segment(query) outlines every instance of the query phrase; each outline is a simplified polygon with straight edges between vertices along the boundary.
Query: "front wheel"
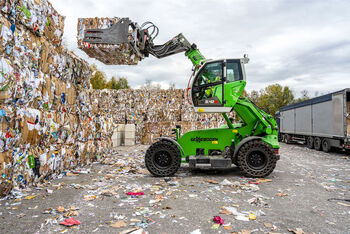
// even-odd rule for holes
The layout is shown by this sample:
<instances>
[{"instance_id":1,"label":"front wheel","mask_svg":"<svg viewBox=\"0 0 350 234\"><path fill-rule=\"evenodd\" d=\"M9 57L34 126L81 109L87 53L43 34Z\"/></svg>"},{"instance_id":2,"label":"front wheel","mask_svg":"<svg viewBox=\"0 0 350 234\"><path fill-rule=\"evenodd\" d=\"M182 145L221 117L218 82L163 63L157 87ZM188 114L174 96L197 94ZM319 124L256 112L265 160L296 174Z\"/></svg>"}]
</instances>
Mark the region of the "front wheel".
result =
<instances>
[{"instance_id":1,"label":"front wheel","mask_svg":"<svg viewBox=\"0 0 350 234\"><path fill-rule=\"evenodd\" d=\"M267 144L259 140L253 140L244 144L240 149L238 153L237 160L238 166L245 175L249 177L263 177L267 176L272 173L275 167L277 162L277 158L274 153L273 148Z\"/></svg>"},{"instance_id":2,"label":"front wheel","mask_svg":"<svg viewBox=\"0 0 350 234\"><path fill-rule=\"evenodd\" d=\"M150 146L146 152L145 161L146 167L151 174L155 176L164 177L171 176L175 174L181 165L181 154L178 148L172 143L168 141L158 141Z\"/></svg>"}]
</instances>

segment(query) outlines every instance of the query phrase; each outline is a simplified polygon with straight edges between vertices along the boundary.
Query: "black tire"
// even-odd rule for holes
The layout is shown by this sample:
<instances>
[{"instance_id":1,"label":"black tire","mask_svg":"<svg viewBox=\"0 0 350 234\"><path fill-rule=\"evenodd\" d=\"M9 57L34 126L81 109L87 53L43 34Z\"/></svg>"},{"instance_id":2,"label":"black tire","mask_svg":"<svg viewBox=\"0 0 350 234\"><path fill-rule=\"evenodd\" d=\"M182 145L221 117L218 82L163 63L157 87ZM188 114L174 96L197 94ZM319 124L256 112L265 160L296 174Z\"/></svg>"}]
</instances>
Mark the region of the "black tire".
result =
<instances>
[{"instance_id":1,"label":"black tire","mask_svg":"<svg viewBox=\"0 0 350 234\"><path fill-rule=\"evenodd\" d=\"M279 132L278 137L278 141L281 142L282 142L283 138L283 137Z\"/></svg>"},{"instance_id":2,"label":"black tire","mask_svg":"<svg viewBox=\"0 0 350 234\"><path fill-rule=\"evenodd\" d=\"M314 138L312 136L308 136L306 140L306 144L309 149L313 149L314 147Z\"/></svg>"},{"instance_id":3,"label":"black tire","mask_svg":"<svg viewBox=\"0 0 350 234\"><path fill-rule=\"evenodd\" d=\"M314 146L315 150L320 151L322 148L322 141L320 137L315 137L314 140Z\"/></svg>"},{"instance_id":4,"label":"black tire","mask_svg":"<svg viewBox=\"0 0 350 234\"><path fill-rule=\"evenodd\" d=\"M284 134L286 135L282 135L284 136L283 141L284 143L289 144L290 144L290 136L288 134Z\"/></svg>"},{"instance_id":5,"label":"black tire","mask_svg":"<svg viewBox=\"0 0 350 234\"><path fill-rule=\"evenodd\" d=\"M276 165L277 158L274 154L272 147L265 143L260 140L253 140L244 144L239 150L237 157L237 162L238 166L243 173L248 177L263 177L267 176L272 173Z\"/></svg>"},{"instance_id":6,"label":"black tire","mask_svg":"<svg viewBox=\"0 0 350 234\"><path fill-rule=\"evenodd\" d=\"M329 152L331 149L330 143L329 139L325 138L322 140L322 150L325 152Z\"/></svg>"},{"instance_id":7,"label":"black tire","mask_svg":"<svg viewBox=\"0 0 350 234\"><path fill-rule=\"evenodd\" d=\"M282 136L282 142L285 143L286 143L286 135L284 133Z\"/></svg>"},{"instance_id":8,"label":"black tire","mask_svg":"<svg viewBox=\"0 0 350 234\"><path fill-rule=\"evenodd\" d=\"M168 141L158 141L150 146L146 152L145 161L146 167L151 174L155 176L162 177L166 177L174 175L181 166L181 154L178 148L172 143Z\"/></svg>"}]
</instances>

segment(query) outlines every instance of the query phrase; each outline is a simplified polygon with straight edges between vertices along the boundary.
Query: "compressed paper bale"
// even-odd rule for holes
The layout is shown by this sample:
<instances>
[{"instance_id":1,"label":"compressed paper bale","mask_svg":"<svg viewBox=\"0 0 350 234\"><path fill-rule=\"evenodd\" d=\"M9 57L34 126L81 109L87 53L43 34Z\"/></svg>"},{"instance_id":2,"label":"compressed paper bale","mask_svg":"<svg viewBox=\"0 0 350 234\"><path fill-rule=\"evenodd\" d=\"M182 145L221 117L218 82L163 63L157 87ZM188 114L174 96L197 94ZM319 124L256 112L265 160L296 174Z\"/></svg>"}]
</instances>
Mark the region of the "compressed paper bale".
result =
<instances>
[{"instance_id":1,"label":"compressed paper bale","mask_svg":"<svg viewBox=\"0 0 350 234\"><path fill-rule=\"evenodd\" d=\"M6 178L0 180L0 196L6 195L13 186L18 187L26 186L35 179L31 169L26 166L29 154L40 159L40 171L43 176L49 178L57 176L61 171L62 167L68 168L76 166L80 162L90 162L96 150L93 144L104 139L103 145L108 148L108 136L100 137L100 128L95 124L93 114L89 111L92 105L89 95L91 94L89 82L91 75L91 70L87 62L79 58L65 48L59 45L63 31L63 18L56 12L46 0L22 1L9 1L8 8L2 8L0 12L0 24L1 28L0 45L0 67L2 71L0 82L1 120L0 131L0 140L7 143L1 146L0 165L1 174ZM90 155L86 161L84 157L85 148L76 147L80 140L90 140L87 150ZM78 87L80 92L85 93L84 105L80 105L81 101L76 98ZM85 123L78 120L83 113L92 120L85 126L81 126ZM11 10L16 10L16 17L12 19L10 14ZM17 163L6 162L7 156ZM30 17L24 15L26 9L30 11ZM40 30L40 25L44 25L44 31ZM35 29L35 24L39 24L39 29ZM35 150L40 143L40 150ZM38 17L38 9L42 17ZM33 19L37 16L37 22ZM65 100L61 97L65 94ZM11 23L7 19L11 18Z\"/></svg>"},{"instance_id":2,"label":"compressed paper bale","mask_svg":"<svg viewBox=\"0 0 350 234\"><path fill-rule=\"evenodd\" d=\"M84 36L87 29L103 29L107 28L117 22L120 18L116 17L112 18L99 18L79 18L77 28L77 37L78 47L91 57L96 59L104 63L109 65L113 64L118 65L136 65L140 59L140 58L131 48L130 44L126 43L121 44L117 45L107 44L97 44L87 43L83 42Z\"/></svg>"},{"instance_id":3,"label":"compressed paper bale","mask_svg":"<svg viewBox=\"0 0 350 234\"><path fill-rule=\"evenodd\" d=\"M60 45L62 41L63 34L64 28L64 21L65 17L58 14L58 12L52 7L51 3L47 0L39 0L31 1L20 0L16 1L7 1L6 6L1 9L1 13L12 19L11 20L15 23L14 26L17 26L18 24L22 24L34 34L40 36L45 36L52 44L56 45ZM5 3L0 3L3 7ZM15 12L15 15L12 13Z\"/></svg>"},{"instance_id":4,"label":"compressed paper bale","mask_svg":"<svg viewBox=\"0 0 350 234\"><path fill-rule=\"evenodd\" d=\"M11 155L9 151L5 152L0 152L0 174L2 175L0 178L0 197L5 196L11 192L13 185L11 175L12 169L11 164L12 166L12 159Z\"/></svg>"}]
</instances>

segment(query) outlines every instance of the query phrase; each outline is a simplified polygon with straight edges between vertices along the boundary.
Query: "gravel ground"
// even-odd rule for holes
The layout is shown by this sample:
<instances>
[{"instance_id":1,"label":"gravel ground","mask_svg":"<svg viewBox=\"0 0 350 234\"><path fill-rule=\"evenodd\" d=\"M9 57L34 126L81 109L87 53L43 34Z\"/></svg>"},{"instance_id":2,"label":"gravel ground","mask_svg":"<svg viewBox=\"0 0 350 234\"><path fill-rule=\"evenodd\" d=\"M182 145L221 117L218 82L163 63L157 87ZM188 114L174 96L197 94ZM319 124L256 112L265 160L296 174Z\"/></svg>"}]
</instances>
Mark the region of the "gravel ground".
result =
<instances>
[{"instance_id":1,"label":"gravel ground","mask_svg":"<svg viewBox=\"0 0 350 234\"><path fill-rule=\"evenodd\" d=\"M1 233L53 233L57 232L80 233L128 233L136 227L138 233L146 232L153 233L220 233L269 233L289 233L293 230L297 233L350 233L350 202L339 200L327 200L333 198L350 199L350 157L345 153L325 153L311 150L299 145L287 145L282 143L280 151L281 157L274 172L262 181L243 177L237 168L222 171L204 170L190 170L184 166L173 178L156 178L149 175L143 164L143 155L148 146L121 147L117 149L115 154L111 155L102 162L83 169L81 174L68 173L63 178L57 179L48 184L37 187L33 187L19 193L17 199L3 199L0 203ZM57 224L65 219L63 215L79 220L82 224L70 227ZM224 219L224 225L215 225L213 219L214 215ZM129 192L143 192L144 195L133 196L125 194Z\"/></svg>"}]
</instances>

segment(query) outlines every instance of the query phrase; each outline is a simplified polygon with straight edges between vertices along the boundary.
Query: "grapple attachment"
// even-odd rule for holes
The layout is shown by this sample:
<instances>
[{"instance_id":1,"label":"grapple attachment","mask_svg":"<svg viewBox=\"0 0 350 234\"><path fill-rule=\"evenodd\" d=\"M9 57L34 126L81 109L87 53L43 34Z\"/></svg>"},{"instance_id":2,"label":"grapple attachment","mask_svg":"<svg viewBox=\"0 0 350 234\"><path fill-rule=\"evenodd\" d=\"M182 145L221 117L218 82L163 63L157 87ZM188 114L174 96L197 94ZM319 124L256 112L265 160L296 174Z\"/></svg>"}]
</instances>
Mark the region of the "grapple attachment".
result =
<instances>
[{"instance_id":1,"label":"grapple attachment","mask_svg":"<svg viewBox=\"0 0 350 234\"><path fill-rule=\"evenodd\" d=\"M140 53L139 40L139 28L137 24L132 22L129 18L120 18L117 17L113 18L80 18L78 21L78 47L81 49L91 57L96 59L108 65L136 65L143 57L142 51Z\"/></svg>"},{"instance_id":2,"label":"grapple attachment","mask_svg":"<svg viewBox=\"0 0 350 234\"><path fill-rule=\"evenodd\" d=\"M104 29L87 29L84 35L83 41L88 43L99 44L106 44L117 45L125 43L133 43L132 36L130 32L129 34L129 26L132 30L131 24L132 22L127 18L123 18L119 20L119 21L108 28Z\"/></svg>"}]
</instances>

